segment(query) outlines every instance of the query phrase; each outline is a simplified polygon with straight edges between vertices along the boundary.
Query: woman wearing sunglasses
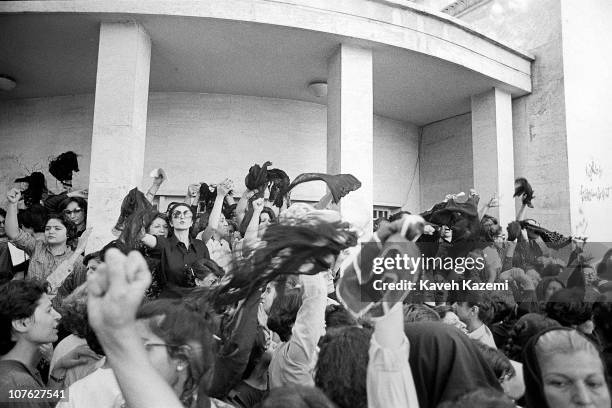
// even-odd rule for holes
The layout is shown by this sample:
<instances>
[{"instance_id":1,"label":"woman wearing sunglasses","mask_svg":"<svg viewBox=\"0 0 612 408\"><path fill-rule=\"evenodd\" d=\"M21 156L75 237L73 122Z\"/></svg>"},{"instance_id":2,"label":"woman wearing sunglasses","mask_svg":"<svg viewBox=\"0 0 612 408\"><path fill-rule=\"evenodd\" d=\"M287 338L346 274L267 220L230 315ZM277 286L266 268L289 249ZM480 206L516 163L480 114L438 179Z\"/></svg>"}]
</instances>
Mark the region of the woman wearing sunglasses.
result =
<instances>
[{"instance_id":1,"label":"woman wearing sunglasses","mask_svg":"<svg viewBox=\"0 0 612 408\"><path fill-rule=\"evenodd\" d=\"M190 237L190 230L193 225L194 215L190 206L184 203L175 203L170 205L168 210L170 229L169 237L157 236L146 233L141 240L147 247L156 249L161 253L160 276L162 289L160 297L181 297L181 288L188 288L192 286L190 277L188 273L188 266L201 259L210 259L208 250L204 242Z\"/></svg>"}]
</instances>

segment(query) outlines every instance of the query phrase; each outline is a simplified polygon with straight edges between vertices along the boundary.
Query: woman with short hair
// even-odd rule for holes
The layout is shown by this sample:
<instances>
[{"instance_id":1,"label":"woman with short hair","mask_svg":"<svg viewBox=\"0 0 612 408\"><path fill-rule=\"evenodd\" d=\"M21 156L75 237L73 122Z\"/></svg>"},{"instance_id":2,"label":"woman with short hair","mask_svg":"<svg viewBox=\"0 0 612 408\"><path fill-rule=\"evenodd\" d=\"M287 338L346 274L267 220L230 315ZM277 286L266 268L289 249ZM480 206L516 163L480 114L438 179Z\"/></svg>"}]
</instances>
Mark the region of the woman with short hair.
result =
<instances>
[{"instance_id":1,"label":"woman with short hair","mask_svg":"<svg viewBox=\"0 0 612 408\"><path fill-rule=\"evenodd\" d=\"M16 247L25 251L31 258L26 276L29 279L37 279L44 280L50 277L61 265L66 268L57 279L51 282L53 287L57 289L69 273L77 273L85 275L85 267L82 262L82 255L84 251L87 238L81 240L74 251L70 248L70 243L77 238L77 226L65 217L60 215L50 215L45 224L44 240L37 240L31 235L19 228L17 217L17 205L21 197L21 192L17 189L11 189L7 195L8 201L7 214L5 226L7 236Z\"/></svg>"}]
</instances>

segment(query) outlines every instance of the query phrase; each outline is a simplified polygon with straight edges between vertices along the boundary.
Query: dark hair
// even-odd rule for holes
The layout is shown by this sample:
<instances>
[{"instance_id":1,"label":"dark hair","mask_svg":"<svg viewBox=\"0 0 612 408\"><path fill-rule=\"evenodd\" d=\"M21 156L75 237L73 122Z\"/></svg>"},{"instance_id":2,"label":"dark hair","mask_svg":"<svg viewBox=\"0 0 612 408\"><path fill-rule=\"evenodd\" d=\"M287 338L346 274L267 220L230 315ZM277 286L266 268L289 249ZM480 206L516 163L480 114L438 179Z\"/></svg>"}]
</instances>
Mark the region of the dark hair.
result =
<instances>
[{"instance_id":1,"label":"dark hair","mask_svg":"<svg viewBox=\"0 0 612 408\"><path fill-rule=\"evenodd\" d=\"M502 227L500 226L498 221L495 217L485 214L482 218L480 222L480 238L486 242L493 242L498 235L502 232Z\"/></svg>"},{"instance_id":2,"label":"dark hair","mask_svg":"<svg viewBox=\"0 0 612 408\"><path fill-rule=\"evenodd\" d=\"M595 325L597 334L598 333L603 339L606 344L612 343L612 303L608 301L605 296L600 296L598 300L593 307L593 321Z\"/></svg>"},{"instance_id":3,"label":"dark hair","mask_svg":"<svg viewBox=\"0 0 612 408\"><path fill-rule=\"evenodd\" d=\"M584 302L584 292L576 288L571 289L563 289L554 293L546 304L545 310L548 317L557 321L563 326L570 327L575 325L579 325L591 320L593 311L591 303Z\"/></svg>"},{"instance_id":4,"label":"dark hair","mask_svg":"<svg viewBox=\"0 0 612 408\"><path fill-rule=\"evenodd\" d=\"M609 267L612 267L612 249L609 249L604 255L602 259L598 265L596 271L598 276L602 279L610 280L607 272L608 272L612 273L612 270L608 271Z\"/></svg>"},{"instance_id":5,"label":"dark hair","mask_svg":"<svg viewBox=\"0 0 612 408\"><path fill-rule=\"evenodd\" d=\"M97 252L93 252L89 254L86 255L83 260L83 265L87 266L88 262L91 260L96 260L100 262L101 264L102 260L101 254L98 250Z\"/></svg>"},{"instance_id":6,"label":"dark hair","mask_svg":"<svg viewBox=\"0 0 612 408\"><path fill-rule=\"evenodd\" d=\"M372 331L358 327L340 327L329 330L319 341L320 352L318 357L315 378L315 383L317 387L321 388L330 399L341 408L367 408L367 400L366 381L369 356L368 352Z\"/></svg>"},{"instance_id":7,"label":"dark hair","mask_svg":"<svg viewBox=\"0 0 612 408\"><path fill-rule=\"evenodd\" d=\"M276 216L274 212L270 207L264 206L260 215L260 216L265 213L269 215L270 221L270 222L274 222L276 220Z\"/></svg>"},{"instance_id":8,"label":"dark hair","mask_svg":"<svg viewBox=\"0 0 612 408\"><path fill-rule=\"evenodd\" d=\"M438 313L433 309L423 304L403 304L404 323L423 321L440 321L441 319Z\"/></svg>"},{"instance_id":9,"label":"dark hair","mask_svg":"<svg viewBox=\"0 0 612 408\"><path fill-rule=\"evenodd\" d=\"M210 259L202 258L192 263L190 267L196 279L203 279L211 273L220 278L224 276L225 272L216 262Z\"/></svg>"},{"instance_id":10,"label":"dark hair","mask_svg":"<svg viewBox=\"0 0 612 408\"><path fill-rule=\"evenodd\" d=\"M159 212L153 212L155 213L151 213L148 217L144 219L144 227L147 234L153 222L157 219L161 219L165 221L168 226L170 225L169 222L168 217L166 214Z\"/></svg>"},{"instance_id":11,"label":"dark hair","mask_svg":"<svg viewBox=\"0 0 612 408\"><path fill-rule=\"evenodd\" d=\"M565 288L565 284L559 279L555 277L548 277L541 280L536 287L536 291L535 291L537 299L540 301L544 301L544 298L549 285L554 282L561 284L562 288Z\"/></svg>"},{"instance_id":12,"label":"dark hair","mask_svg":"<svg viewBox=\"0 0 612 408\"><path fill-rule=\"evenodd\" d=\"M61 214L50 214L47 218L44 223L45 229L48 222L53 219L58 221L66 228L67 246L71 246L73 242L77 239L77 225L68 219L65 215Z\"/></svg>"},{"instance_id":13,"label":"dark hair","mask_svg":"<svg viewBox=\"0 0 612 408\"><path fill-rule=\"evenodd\" d=\"M169 221L170 220L172 219L172 214L176 208L181 207L181 206L185 207L195 216L193 209L189 204L180 202L174 202L170 203L167 209L166 215Z\"/></svg>"},{"instance_id":14,"label":"dark hair","mask_svg":"<svg viewBox=\"0 0 612 408\"><path fill-rule=\"evenodd\" d=\"M380 225L383 221L388 222L388 220L384 217L381 216L374 220L373 225L373 231L375 232L379 229Z\"/></svg>"},{"instance_id":15,"label":"dark hair","mask_svg":"<svg viewBox=\"0 0 612 408\"><path fill-rule=\"evenodd\" d=\"M43 206L39 204L33 204L33 205L24 210L20 210L18 214L18 223L25 228L29 228L33 229L35 233L40 233L44 232L45 228L46 222L49 216L48 210Z\"/></svg>"},{"instance_id":16,"label":"dark hair","mask_svg":"<svg viewBox=\"0 0 612 408\"><path fill-rule=\"evenodd\" d=\"M61 209L62 213L66 209L69 204L73 202L77 204L82 209L84 216L84 220L86 220L87 216L87 207L88 205L87 200L81 197L70 197L61 202Z\"/></svg>"},{"instance_id":17,"label":"dark hair","mask_svg":"<svg viewBox=\"0 0 612 408\"><path fill-rule=\"evenodd\" d=\"M549 263L542 269L541 276L542 278L547 277L556 277L563 271L563 267L561 265L554 263Z\"/></svg>"},{"instance_id":18,"label":"dark hair","mask_svg":"<svg viewBox=\"0 0 612 408\"><path fill-rule=\"evenodd\" d=\"M493 348L481 342L480 340L472 339L477 348L484 359L493 371L498 379L501 379L506 376L510 378L514 377L516 373L509 359L501 350Z\"/></svg>"},{"instance_id":19,"label":"dark hair","mask_svg":"<svg viewBox=\"0 0 612 408\"><path fill-rule=\"evenodd\" d=\"M36 280L13 280L0 286L0 355L6 354L14 347L16 343L12 338L12 322L16 320L32 317L41 297L48 292L48 283Z\"/></svg>"},{"instance_id":20,"label":"dark hair","mask_svg":"<svg viewBox=\"0 0 612 408\"><path fill-rule=\"evenodd\" d=\"M58 311L62 316L60 325L71 333L86 340L87 344L92 351L99 355L105 355L104 351L97 338L93 329L89 324L87 310L87 297L85 292L81 298L70 296L64 299L58 309Z\"/></svg>"},{"instance_id":21,"label":"dark hair","mask_svg":"<svg viewBox=\"0 0 612 408\"><path fill-rule=\"evenodd\" d=\"M2 208L0 208L0 216L4 217L5 219L6 217L6 210L5 210Z\"/></svg>"},{"instance_id":22,"label":"dark hair","mask_svg":"<svg viewBox=\"0 0 612 408\"><path fill-rule=\"evenodd\" d=\"M568 277L566 286L569 290L569 288L578 288L584 291L586 288L586 282L584 273L584 269L590 268L593 269L592 266L587 263L582 262L577 265L573 270L569 277Z\"/></svg>"},{"instance_id":23,"label":"dark hair","mask_svg":"<svg viewBox=\"0 0 612 408\"><path fill-rule=\"evenodd\" d=\"M267 323L268 328L278 334L282 341L288 341L291 335L293 324L294 324L299 310L302 304L302 292L300 288L285 289L284 292L278 292L272 303Z\"/></svg>"},{"instance_id":24,"label":"dark hair","mask_svg":"<svg viewBox=\"0 0 612 408\"><path fill-rule=\"evenodd\" d=\"M514 402L505 394L499 391L488 388L480 388L469 392L451 401L446 401L440 404L437 408L515 408L516 406Z\"/></svg>"},{"instance_id":25,"label":"dark hair","mask_svg":"<svg viewBox=\"0 0 612 408\"><path fill-rule=\"evenodd\" d=\"M190 236L192 236L192 232L196 224L196 213L193 208L189 205L185 203L178 202L174 202L169 204L166 214L167 216L167 220L169 228L169 236L174 235L174 227L172 224L173 217L172 214L174 210L181 206L187 208L192 214L192 224L189 230Z\"/></svg>"},{"instance_id":26,"label":"dark hair","mask_svg":"<svg viewBox=\"0 0 612 408\"><path fill-rule=\"evenodd\" d=\"M322 391L314 387L296 386L286 386L282 387L271 389L269 396L261 403L261 408L335 408L334 404L330 401Z\"/></svg>"},{"instance_id":27,"label":"dark hair","mask_svg":"<svg viewBox=\"0 0 612 408\"><path fill-rule=\"evenodd\" d=\"M479 308L478 315L479 320L486 324L490 323L492 321L494 314L493 302L489 294L483 291L472 290L468 290L463 292L459 294L459 299L467 303L470 308L476 306Z\"/></svg>"},{"instance_id":28,"label":"dark hair","mask_svg":"<svg viewBox=\"0 0 612 408\"><path fill-rule=\"evenodd\" d=\"M504 349L506 355L514 361L523 362L522 353L524 348L530 339L535 335L542 331L551 327L560 327L560 325L557 321L537 313L529 313L520 317L510 331L508 339Z\"/></svg>"},{"instance_id":29,"label":"dark hair","mask_svg":"<svg viewBox=\"0 0 612 408\"><path fill-rule=\"evenodd\" d=\"M347 326L353 326L357 325L357 321L343 306L339 305L331 304L326 307L325 314L325 323L327 329L334 327Z\"/></svg>"},{"instance_id":30,"label":"dark hair","mask_svg":"<svg viewBox=\"0 0 612 408\"><path fill-rule=\"evenodd\" d=\"M273 223L267 228L262 240L266 245L255 249L250 257L244 256L245 260L234 263L230 281L220 286L215 295L215 302L218 307L232 304L248 296L266 286L268 282L276 281L280 283L281 292L288 275L294 275L298 273L313 275L329 269L333 265L333 261L341 251L357 243L357 236L348 223L340 222L329 222L316 217L288 218L291 225ZM299 270L306 265L311 267L307 270Z\"/></svg>"},{"instance_id":31,"label":"dark hair","mask_svg":"<svg viewBox=\"0 0 612 408\"><path fill-rule=\"evenodd\" d=\"M180 398L185 406L189 406L195 396L200 382L212 365L212 338L214 330L212 311L209 307L204 295L199 295L180 299L160 299L142 304L137 313L137 319L146 319L150 330L168 345L168 352L171 357L184 360L188 363L189 377L186 382ZM199 290L198 294L205 293Z\"/></svg>"},{"instance_id":32,"label":"dark hair","mask_svg":"<svg viewBox=\"0 0 612 408\"><path fill-rule=\"evenodd\" d=\"M411 213L407 211L398 211L398 212L391 215L390 216L388 220L389 222L393 222L398 220L402 218L404 214L405 215L411 215Z\"/></svg>"}]
</instances>

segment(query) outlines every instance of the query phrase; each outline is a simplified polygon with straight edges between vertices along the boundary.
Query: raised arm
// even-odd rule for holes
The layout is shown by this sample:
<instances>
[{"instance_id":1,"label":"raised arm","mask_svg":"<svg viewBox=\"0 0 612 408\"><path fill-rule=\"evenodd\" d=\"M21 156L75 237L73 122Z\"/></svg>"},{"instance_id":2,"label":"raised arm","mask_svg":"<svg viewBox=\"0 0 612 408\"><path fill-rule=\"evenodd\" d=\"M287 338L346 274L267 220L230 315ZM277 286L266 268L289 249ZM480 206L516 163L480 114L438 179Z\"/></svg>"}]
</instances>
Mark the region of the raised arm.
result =
<instances>
[{"instance_id":1,"label":"raised arm","mask_svg":"<svg viewBox=\"0 0 612 408\"><path fill-rule=\"evenodd\" d=\"M141 239L141 242L146 246L150 248L155 248L157 245L157 237L153 235L149 234L144 234Z\"/></svg>"},{"instance_id":2,"label":"raised arm","mask_svg":"<svg viewBox=\"0 0 612 408\"><path fill-rule=\"evenodd\" d=\"M478 212L479 218L480 219L482 219L487 213L491 208L498 207L500 202L498 200L494 195L489 201L487 204L480 208Z\"/></svg>"},{"instance_id":3,"label":"raised arm","mask_svg":"<svg viewBox=\"0 0 612 408\"><path fill-rule=\"evenodd\" d=\"M264 201L263 197L253 201L253 215L246 229L244 239L247 247L253 248L258 240L259 220L264 207Z\"/></svg>"},{"instance_id":4,"label":"raised arm","mask_svg":"<svg viewBox=\"0 0 612 408\"><path fill-rule=\"evenodd\" d=\"M415 385L409 362L409 343L404 331L402 304L398 303L383 317L376 321L375 330L370 343L366 383L369 408L376 408L399 407L414 408L419 406ZM389 236L402 230L404 216L401 220L385 224L375 235L375 240L384 243Z\"/></svg>"},{"instance_id":5,"label":"raised arm","mask_svg":"<svg viewBox=\"0 0 612 408\"><path fill-rule=\"evenodd\" d=\"M88 313L89 321L105 351L108 361L113 371L128 406L132 408L184 408L171 387L152 366L136 329L136 312L151 281L151 276L145 260L140 253L134 251L127 257L118 250L110 248L105 257L106 261L88 279Z\"/></svg>"},{"instance_id":6,"label":"raised arm","mask_svg":"<svg viewBox=\"0 0 612 408\"><path fill-rule=\"evenodd\" d=\"M160 187L167 178L165 171L162 168L157 169L157 174L154 178L151 186L145 195L147 199L150 203L153 203L154 198Z\"/></svg>"},{"instance_id":7,"label":"raised arm","mask_svg":"<svg viewBox=\"0 0 612 408\"><path fill-rule=\"evenodd\" d=\"M199 192L200 184L191 184L188 186L188 190L184 200L184 203L188 204L190 206L197 205L197 204L199 200Z\"/></svg>"},{"instance_id":8,"label":"raised arm","mask_svg":"<svg viewBox=\"0 0 612 408\"><path fill-rule=\"evenodd\" d=\"M15 239L20 231L17 217L18 211L18 204L21 197L21 193L18 189L14 188L8 191L7 196L8 201L7 212L5 222L5 232L9 239Z\"/></svg>"},{"instance_id":9,"label":"raised arm","mask_svg":"<svg viewBox=\"0 0 612 408\"><path fill-rule=\"evenodd\" d=\"M292 361L292 363L303 367L308 371L316 353L317 344L320 338L325 332L325 310L327 303L327 284L321 272L315 275L300 275L300 281L303 287L302 300L302 304L297 314L295 323L292 329L292 335L289 341L288 356Z\"/></svg>"},{"instance_id":10,"label":"raised arm","mask_svg":"<svg viewBox=\"0 0 612 408\"><path fill-rule=\"evenodd\" d=\"M208 220L208 224L205 230L203 231L201 239L206 242L212 237L213 231L217 229L225 197L232 189L232 183L230 179L226 179L217 185L217 193L214 204L212 209Z\"/></svg>"},{"instance_id":11,"label":"raised arm","mask_svg":"<svg viewBox=\"0 0 612 408\"><path fill-rule=\"evenodd\" d=\"M249 199L256 193L252 190L245 190L236 206L236 210L237 222L239 226L242 222L246 213Z\"/></svg>"},{"instance_id":12,"label":"raised arm","mask_svg":"<svg viewBox=\"0 0 612 408\"><path fill-rule=\"evenodd\" d=\"M520 198L522 203L520 208L517 212L516 219L517 221L521 221L523 219L525 210L526 210L527 205L524 201L525 195L524 193Z\"/></svg>"}]
</instances>

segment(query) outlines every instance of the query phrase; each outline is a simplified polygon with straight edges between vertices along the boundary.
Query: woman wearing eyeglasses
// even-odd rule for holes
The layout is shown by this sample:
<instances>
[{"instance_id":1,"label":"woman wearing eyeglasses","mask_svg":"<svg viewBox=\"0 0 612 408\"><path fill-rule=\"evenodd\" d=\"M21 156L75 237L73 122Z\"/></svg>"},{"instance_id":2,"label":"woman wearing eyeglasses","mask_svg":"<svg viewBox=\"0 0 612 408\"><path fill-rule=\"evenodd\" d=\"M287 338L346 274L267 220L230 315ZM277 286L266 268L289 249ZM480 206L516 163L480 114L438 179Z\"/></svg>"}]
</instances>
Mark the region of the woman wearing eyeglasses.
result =
<instances>
[{"instance_id":1,"label":"woman wearing eyeglasses","mask_svg":"<svg viewBox=\"0 0 612 408\"><path fill-rule=\"evenodd\" d=\"M191 287L192 280L188 274L189 266L200 259L210 259L209 252L204 242L190 237L190 229L193 224L194 215L190 205L183 203L174 203L168 210L171 233L168 238L161 236L155 236L147 233L141 238L142 243L148 247L157 249L161 254L160 275L162 290L160 297L181 297L180 288L186 288Z\"/></svg>"},{"instance_id":2,"label":"woman wearing eyeglasses","mask_svg":"<svg viewBox=\"0 0 612 408\"><path fill-rule=\"evenodd\" d=\"M71 221L76 225L77 229L77 236L81 236L86 229L87 207L87 202L84 198L78 197L71 197L64 201L61 208L61 212Z\"/></svg>"}]
</instances>

